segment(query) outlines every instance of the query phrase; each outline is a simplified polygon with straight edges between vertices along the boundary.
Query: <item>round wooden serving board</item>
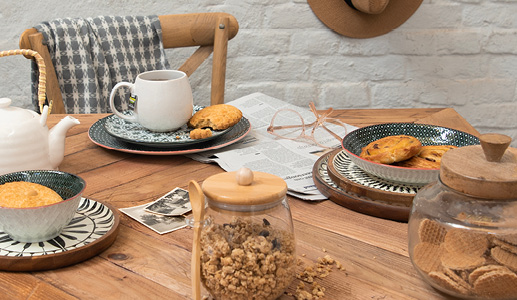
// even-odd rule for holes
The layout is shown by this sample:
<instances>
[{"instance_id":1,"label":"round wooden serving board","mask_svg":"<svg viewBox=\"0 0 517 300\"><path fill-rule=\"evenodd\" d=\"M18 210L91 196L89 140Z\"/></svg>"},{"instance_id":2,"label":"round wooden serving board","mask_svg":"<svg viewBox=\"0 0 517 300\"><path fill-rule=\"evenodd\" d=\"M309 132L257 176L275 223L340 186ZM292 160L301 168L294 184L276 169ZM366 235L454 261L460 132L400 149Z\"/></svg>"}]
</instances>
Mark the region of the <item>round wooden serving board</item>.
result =
<instances>
[{"instance_id":1,"label":"round wooden serving board","mask_svg":"<svg viewBox=\"0 0 517 300\"><path fill-rule=\"evenodd\" d=\"M337 149L320 157L313 166L313 179L316 186L320 192L334 202L342 206L355 211L376 217L398 221L407 222L409 217L410 208L411 204L406 204L398 202L387 202L380 199L374 199L348 191L337 185L329 175L328 170L328 164L330 156L334 156L342 149Z\"/></svg>"},{"instance_id":2,"label":"round wooden serving board","mask_svg":"<svg viewBox=\"0 0 517 300\"><path fill-rule=\"evenodd\" d=\"M83 198L75 215L71 222L58 237L48 241L37 243L24 243L13 241L6 233L0 232L0 270L9 271L37 271L53 269L71 265L88 259L98 254L108 248L115 241L119 228L119 214L111 205L85 198Z\"/></svg>"},{"instance_id":3,"label":"round wooden serving board","mask_svg":"<svg viewBox=\"0 0 517 300\"><path fill-rule=\"evenodd\" d=\"M416 188L411 186L410 188L402 189L405 192L398 192L390 191L390 189L396 190L393 185L374 177L357 168L355 173L361 173L362 177L369 178L370 182L375 181L375 184L370 186L361 184L348 178L338 170L343 167L344 163L339 164L339 160L346 159L346 154L341 151L333 151L329 156L327 166L329 176L339 187L348 192L372 199L377 199L389 203L400 203L401 205L410 207L413 199L416 194ZM386 189L378 188L382 186ZM351 161L349 164L353 164Z\"/></svg>"}]
</instances>

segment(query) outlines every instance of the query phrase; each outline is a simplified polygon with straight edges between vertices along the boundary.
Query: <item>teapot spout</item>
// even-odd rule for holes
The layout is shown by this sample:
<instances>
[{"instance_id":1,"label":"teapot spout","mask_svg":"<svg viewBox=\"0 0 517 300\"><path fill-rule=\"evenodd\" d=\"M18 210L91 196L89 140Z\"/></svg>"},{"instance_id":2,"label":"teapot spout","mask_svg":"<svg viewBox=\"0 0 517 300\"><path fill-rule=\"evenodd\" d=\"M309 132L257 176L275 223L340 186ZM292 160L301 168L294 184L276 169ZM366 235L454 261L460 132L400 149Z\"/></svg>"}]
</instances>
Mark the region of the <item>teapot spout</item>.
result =
<instances>
[{"instance_id":1,"label":"teapot spout","mask_svg":"<svg viewBox=\"0 0 517 300\"><path fill-rule=\"evenodd\" d=\"M53 168L56 169L62 161L64 157L65 143L65 139L67 131L72 127L81 123L75 117L67 116L64 118L49 131L49 154L50 162Z\"/></svg>"}]
</instances>

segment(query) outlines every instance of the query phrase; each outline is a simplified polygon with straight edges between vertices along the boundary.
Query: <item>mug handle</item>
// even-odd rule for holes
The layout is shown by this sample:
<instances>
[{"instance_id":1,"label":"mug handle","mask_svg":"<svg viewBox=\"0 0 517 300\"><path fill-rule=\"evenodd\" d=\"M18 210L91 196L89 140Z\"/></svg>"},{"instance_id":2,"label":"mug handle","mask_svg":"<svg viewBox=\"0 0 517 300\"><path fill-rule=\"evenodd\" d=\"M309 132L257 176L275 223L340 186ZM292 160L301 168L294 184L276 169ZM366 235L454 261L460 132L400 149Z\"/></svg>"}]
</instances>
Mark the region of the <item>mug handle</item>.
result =
<instances>
[{"instance_id":1,"label":"mug handle","mask_svg":"<svg viewBox=\"0 0 517 300\"><path fill-rule=\"evenodd\" d=\"M113 113L117 116L123 119L133 122L137 122L137 116L135 112L133 115L125 115L118 111L115 106L114 102L114 98L116 94L117 89L125 86L126 87L130 88L132 94L134 90L134 84L127 82L120 82L115 85L112 90L110 94L110 107Z\"/></svg>"}]
</instances>

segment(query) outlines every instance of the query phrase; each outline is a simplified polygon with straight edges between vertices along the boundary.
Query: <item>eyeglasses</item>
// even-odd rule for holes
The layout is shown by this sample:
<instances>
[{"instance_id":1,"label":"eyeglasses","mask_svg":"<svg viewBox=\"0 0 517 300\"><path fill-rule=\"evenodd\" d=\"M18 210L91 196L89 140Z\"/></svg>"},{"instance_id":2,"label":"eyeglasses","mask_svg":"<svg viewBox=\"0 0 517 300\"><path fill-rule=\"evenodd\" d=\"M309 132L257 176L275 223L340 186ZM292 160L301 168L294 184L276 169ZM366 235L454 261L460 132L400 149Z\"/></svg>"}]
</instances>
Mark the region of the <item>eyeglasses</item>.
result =
<instances>
[{"instance_id":1,"label":"eyeglasses","mask_svg":"<svg viewBox=\"0 0 517 300\"><path fill-rule=\"evenodd\" d=\"M306 124L301 114L295 110L289 109L279 109L273 116L270 125L267 129L267 132L280 138L292 140L302 140L309 141L321 147L329 149L333 147L326 146L335 139L340 143L342 139L342 136L346 135L347 129L344 123L337 119L329 117L334 108L330 108L320 114L316 109L314 103L310 102L309 106L316 119L316 120L308 124ZM326 125L338 126L342 129L344 129L344 134L341 136L330 130ZM310 130L310 134L306 134L306 130Z\"/></svg>"}]
</instances>

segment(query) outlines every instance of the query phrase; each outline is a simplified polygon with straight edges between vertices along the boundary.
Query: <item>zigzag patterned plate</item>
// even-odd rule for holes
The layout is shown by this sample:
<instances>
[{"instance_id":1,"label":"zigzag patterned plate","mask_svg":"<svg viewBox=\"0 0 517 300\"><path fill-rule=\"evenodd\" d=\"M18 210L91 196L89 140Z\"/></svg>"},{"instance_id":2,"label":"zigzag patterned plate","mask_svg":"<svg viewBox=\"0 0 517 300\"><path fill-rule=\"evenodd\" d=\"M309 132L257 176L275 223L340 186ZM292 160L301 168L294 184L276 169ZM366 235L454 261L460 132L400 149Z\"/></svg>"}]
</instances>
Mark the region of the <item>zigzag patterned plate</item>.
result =
<instances>
[{"instance_id":1,"label":"zigzag patterned plate","mask_svg":"<svg viewBox=\"0 0 517 300\"><path fill-rule=\"evenodd\" d=\"M108 248L114 241L118 232L119 217L115 210L106 204L86 198L82 198L77 211L71 222L69 224L58 237L44 242L34 243L29 243L13 241L6 233L0 231L0 269L10 271L30 271L52 269L62 267L82 261L95 255Z\"/></svg>"}]
</instances>

